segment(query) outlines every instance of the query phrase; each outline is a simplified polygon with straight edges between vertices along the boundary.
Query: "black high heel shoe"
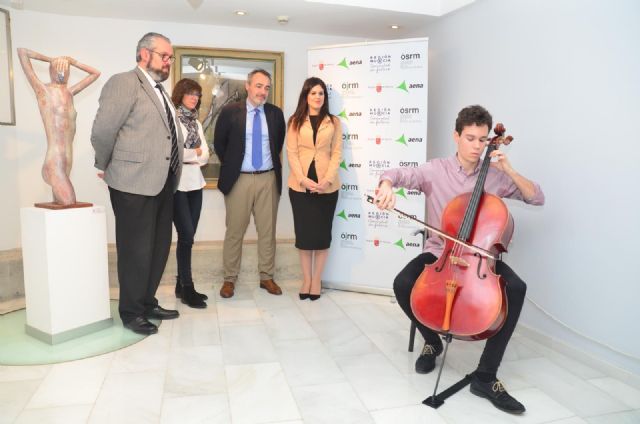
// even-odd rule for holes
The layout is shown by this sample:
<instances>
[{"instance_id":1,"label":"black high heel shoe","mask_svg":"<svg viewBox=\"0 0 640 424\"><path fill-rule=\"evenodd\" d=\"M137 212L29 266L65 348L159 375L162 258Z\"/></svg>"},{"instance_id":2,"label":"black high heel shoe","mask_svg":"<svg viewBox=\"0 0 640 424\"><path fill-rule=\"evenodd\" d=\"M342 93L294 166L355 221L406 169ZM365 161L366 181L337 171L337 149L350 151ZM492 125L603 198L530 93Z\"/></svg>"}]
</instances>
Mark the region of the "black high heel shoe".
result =
<instances>
[{"instance_id":1,"label":"black high heel shoe","mask_svg":"<svg viewBox=\"0 0 640 424\"><path fill-rule=\"evenodd\" d=\"M321 296L321 294L310 294L308 295L310 300L313 301L318 300Z\"/></svg>"},{"instance_id":2,"label":"black high heel shoe","mask_svg":"<svg viewBox=\"0 0 640 424\"><path fill-rule=\"evenodd\" d=\"M299 296L300 300L304 300L310 297L310 294L308 293L299 293Z\"/></svg>"}]
</instances>

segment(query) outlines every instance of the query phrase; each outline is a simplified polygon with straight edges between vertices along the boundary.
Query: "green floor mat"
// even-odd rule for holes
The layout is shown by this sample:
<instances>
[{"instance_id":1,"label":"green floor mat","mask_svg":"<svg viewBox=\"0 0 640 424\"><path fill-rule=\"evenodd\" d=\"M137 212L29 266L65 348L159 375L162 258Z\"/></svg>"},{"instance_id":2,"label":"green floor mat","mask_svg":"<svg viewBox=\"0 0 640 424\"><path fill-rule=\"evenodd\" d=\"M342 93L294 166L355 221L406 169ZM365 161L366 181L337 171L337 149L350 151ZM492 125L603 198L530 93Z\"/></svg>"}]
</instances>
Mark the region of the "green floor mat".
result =
<instances>
[{"instance_id":1,"label":"green floor mat","mask_svg":"<svg viewBox=\"0 0 640 424\"><path fill-rule=\"evenodd\" d=\"M138 342L146 337L132 332L124 328L118 314L118 301L111 301L110 306L114 324L108 328L58 344L50 345L27 335L25 331L26 315L26 309L21 309L0 316L0 365L38 365L65 362L95 356L120 349ZM158 326L158 321L152 321Z\"/></svg>"}]
</instances>

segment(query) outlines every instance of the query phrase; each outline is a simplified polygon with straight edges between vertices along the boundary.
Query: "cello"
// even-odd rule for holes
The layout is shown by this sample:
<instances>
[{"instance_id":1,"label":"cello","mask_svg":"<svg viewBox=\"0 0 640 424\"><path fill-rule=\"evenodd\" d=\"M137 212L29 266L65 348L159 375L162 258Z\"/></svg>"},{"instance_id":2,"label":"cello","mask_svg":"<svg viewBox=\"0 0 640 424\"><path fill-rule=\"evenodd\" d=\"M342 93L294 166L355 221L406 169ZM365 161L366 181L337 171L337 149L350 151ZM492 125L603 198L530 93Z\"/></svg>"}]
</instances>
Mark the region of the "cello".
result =
<instances>
[{"instance_id":1,"label":"cello","mask_svg":"<svg viewBox=\"0 0 640 424\"><path fill-rule=\"evenodd\" d=\"M411 294L411 307L418 321L427 327L441 334L464 340L483 340L496 334L504 324L508 308L503 280L494 271L498 255L505 252L513 234L514 222L504 202L497 196L484 192L484 185L491 161L490 154L502 144L509 144L514 138L510 136L502 137L506 131L503 124L498 123L494 129L495 136L490 140L473 192L460 194L448 203L443 211L440 230L456 237L446 237L443 253L434 264L427 265L417 280Z\"/></svg>"}]
</instances>

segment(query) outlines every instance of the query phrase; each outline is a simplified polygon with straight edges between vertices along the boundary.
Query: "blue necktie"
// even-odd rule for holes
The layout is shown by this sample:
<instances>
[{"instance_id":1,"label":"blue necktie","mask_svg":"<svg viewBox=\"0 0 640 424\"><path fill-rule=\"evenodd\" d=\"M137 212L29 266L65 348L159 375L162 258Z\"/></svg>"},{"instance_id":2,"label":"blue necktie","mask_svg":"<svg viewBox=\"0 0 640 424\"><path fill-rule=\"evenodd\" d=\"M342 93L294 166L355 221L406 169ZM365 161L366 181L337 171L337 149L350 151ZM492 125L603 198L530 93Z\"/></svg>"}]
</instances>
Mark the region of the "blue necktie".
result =
<instances>
[{"instance_id":1,"label":"blue necktie","mask_svg":"<svg viewBox=\"0 0 640 424\"><path fill-rule=\"evenodd\" d=\"M252 135L252 165L255 170L259 170L262 165L262 141L261 122L259 113L259 109L255 108L254 111L254 115Z\"/></svg>"}]
</instances>

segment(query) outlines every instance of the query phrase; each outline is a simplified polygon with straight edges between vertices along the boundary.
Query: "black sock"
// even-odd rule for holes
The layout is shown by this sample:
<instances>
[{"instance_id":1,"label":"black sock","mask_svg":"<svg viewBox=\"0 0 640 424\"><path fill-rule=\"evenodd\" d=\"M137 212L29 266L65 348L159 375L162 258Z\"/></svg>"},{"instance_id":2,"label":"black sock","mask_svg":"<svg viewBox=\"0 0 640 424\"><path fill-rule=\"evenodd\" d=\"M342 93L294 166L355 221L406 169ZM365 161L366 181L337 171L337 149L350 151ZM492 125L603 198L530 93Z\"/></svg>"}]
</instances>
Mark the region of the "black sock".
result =
<instances>
[{"instance_id":1,"label":"black sock","mask_svg":"<svg viewBox=\"0 0 640 424\"><path fill-rule=\"evenodd\" d=\"M482 382L487 383L495 381L497 378L496 373L495 373L476 371L475 374L478 379Z\"/></svg>"}]
</instances>

